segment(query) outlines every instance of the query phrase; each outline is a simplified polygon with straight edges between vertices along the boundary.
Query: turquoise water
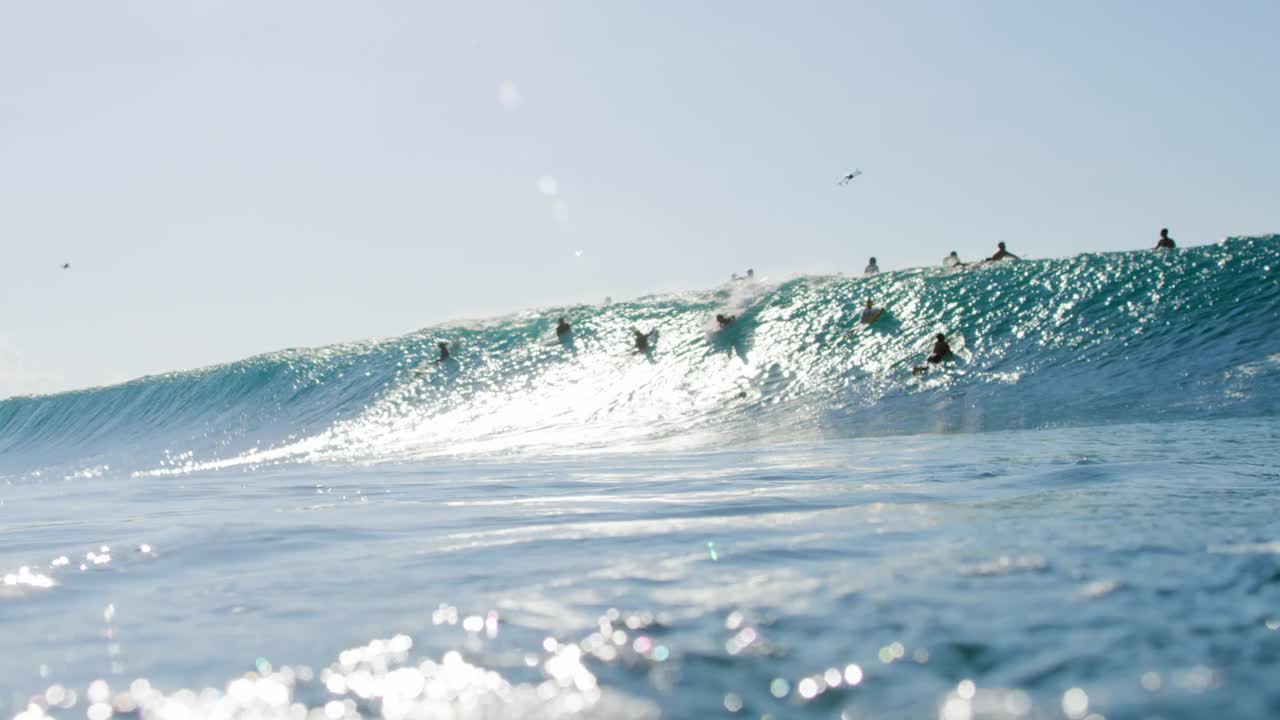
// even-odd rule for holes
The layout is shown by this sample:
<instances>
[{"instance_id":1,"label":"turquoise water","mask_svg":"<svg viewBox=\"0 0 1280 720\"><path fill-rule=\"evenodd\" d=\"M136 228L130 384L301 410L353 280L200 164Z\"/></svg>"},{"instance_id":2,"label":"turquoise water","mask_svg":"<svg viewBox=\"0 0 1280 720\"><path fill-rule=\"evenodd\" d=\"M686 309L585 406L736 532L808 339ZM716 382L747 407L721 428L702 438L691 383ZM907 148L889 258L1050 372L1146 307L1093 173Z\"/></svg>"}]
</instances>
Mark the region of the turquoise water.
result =
<instances>
[{"instance_id":1,"label":"turquoise water","mask_svg":"<svg viewBox=\"0 0 1280 720\"><path fill-rule=\"evenodd\" d=\"M807 277L593 307L554 308L418 332L388 341L276 353L222 366L61 395L0 400L0 711L9 716L284 717L766 717L1276 717L1280 694L1270 683L1280 659L1280 522L1276 521L1280 299L1274 235L1167 253L1121 253L1006 264L949 274L920 269L861 279ZM922 378L910 375L937 331L947 332L958 361ZM652 355L628 350L631 326L661 331ZM888 311L869 329L855 324L868 295ZM436 339L456 341L455 362L434 366ZM728 333L713 334L708 319L723 310L740 317ZM562 314L575 326L571 343L557 343L551 328Z\"/></svg>"}]
</instances>

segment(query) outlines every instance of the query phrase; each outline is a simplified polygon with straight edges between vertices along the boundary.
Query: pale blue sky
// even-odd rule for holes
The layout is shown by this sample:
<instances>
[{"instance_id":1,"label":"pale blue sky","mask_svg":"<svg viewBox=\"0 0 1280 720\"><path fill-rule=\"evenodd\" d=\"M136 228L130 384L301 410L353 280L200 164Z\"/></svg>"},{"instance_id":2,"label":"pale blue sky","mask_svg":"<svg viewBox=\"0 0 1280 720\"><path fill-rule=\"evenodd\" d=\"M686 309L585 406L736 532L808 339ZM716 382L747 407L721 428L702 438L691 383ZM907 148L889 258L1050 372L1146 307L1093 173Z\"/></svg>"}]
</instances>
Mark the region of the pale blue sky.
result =
<instances>
[{"instance_id":1,"label":"pale blue sky","mask_svg":"<svg viewBox=\"0 0 1280 720\"><path fill-rule=\"evenodd\" d=\"M636 2L136 2L6 2L0 11L0 396L77 387L235 359L275 349L400 334L447 319L499 314L535 306L710 286L749 266L775 278L798 272L859 271L873 253L885 269L935 263L952 248L966 258L990 253L999 239L1031 258L1152 246L1163 225L1184 245L1280 230L1280 60L1274 48L1280 2L902 2L888 3ZM845 189L834 182L853 167L866 173ZM542 176L554 177L557 195L539 191Z\"/></svg>"}]
</instances>

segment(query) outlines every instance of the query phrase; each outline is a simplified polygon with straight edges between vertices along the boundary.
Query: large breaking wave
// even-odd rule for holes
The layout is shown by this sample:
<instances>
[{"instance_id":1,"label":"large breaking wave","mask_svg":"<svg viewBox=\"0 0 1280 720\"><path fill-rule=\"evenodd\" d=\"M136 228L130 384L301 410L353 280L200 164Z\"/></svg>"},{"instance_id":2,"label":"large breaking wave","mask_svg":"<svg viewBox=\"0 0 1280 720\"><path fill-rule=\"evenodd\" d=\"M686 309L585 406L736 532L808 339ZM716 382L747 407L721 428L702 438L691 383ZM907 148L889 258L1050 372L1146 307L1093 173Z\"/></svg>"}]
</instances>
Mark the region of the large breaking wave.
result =
<instances>
[{"instance_id":1,"label":"large breaking wave","mask_svg":"<svg viewBox=\"0 0 1280 720\"><path fill-rule=\"evenodd\" d=\"M996 264L947 274L932 268L891 272L872 278L804 277L777 284L737 282L707 291L641 298L635 302L526 311L493 320L434 327L389 340L272 353L221 366L141 379L117 386L0 401L0 476L12 481L76 475L178 473L199 469L292 462L375 462L419 459L443 453L595 452L657 443L669 448L883 434L959 432L1272 414L1280 405L1280 235L1173 251L1088 254L1062 259ZM959 361L919 379L909 369L923 358L934 332L946 332ZM630 347L632 327L660 329L653 354L636 354ZM887 307L887 314L870 328L856 325L865 298ZM435 365L436 340L456 341L455 362ZM553 329L560 315L574 324L572 342L557 342ZM724 333L712 333L712 315L733 312L739 319Z\"/></svg>"}]
</instances>

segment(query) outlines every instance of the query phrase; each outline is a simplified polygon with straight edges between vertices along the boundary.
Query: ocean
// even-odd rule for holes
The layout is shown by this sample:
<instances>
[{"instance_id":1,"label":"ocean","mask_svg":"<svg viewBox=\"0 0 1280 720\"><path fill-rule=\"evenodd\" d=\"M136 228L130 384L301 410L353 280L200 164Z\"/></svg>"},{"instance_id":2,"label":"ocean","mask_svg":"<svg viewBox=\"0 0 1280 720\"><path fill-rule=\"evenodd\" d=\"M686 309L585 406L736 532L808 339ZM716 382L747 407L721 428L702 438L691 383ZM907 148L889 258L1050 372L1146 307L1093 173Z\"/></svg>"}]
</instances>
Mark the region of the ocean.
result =
<instances>
[{"instance_id":1,"label":"ocean","mask_svg":"<svg viewBox=\"0 0 1280 720\"><path fill-rule=\"evenodd\" d=\"M0 715L17 719L138 717L156 720L426 718L1176 718L1280 716L1280 310L1280 235L1163 252L1105 253L968 268L899 270L870 278L821 277L731 282L716 288L601 305L549 308L433 327L392 339L281 352L99 388L0 402ZM955 360L915 376L936 332L946 333ZM659 331L651 353L631 349L635 328ZM887 309L872 326L857 323L867 298ZM437 341L454 342L452 358L437 365ZM560 316L574 327L562 342L553 331ZM725 331L715 330L715 313L737 316Z\"/></svg>"}]
</instances>

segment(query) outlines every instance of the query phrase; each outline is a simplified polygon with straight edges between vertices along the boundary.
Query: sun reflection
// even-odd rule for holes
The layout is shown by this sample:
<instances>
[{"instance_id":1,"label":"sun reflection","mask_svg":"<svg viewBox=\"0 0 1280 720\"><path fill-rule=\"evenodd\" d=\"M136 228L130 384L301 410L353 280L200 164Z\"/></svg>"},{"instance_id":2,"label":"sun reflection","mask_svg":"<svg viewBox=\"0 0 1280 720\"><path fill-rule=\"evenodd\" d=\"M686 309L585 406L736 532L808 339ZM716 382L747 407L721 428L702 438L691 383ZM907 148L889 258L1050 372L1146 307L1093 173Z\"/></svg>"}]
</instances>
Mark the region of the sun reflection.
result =
<instances>
[{"instance_id":1,"label":"sun reflection","mask_svg":"<svg viewBox=\"0 0 1280 720\"><path fill-rule=\"evenodd\" d=\"M652 705L603 688L594 663L646 668L649 681L661 691L679 665L663 670L674 651L653 637L654 615L647 612L624 612L610 607L577 640L543 636L536 651L518 652L507 666L542 677L518 683L457 650L447 650L437 659L413 656L415 642L408 634L399 634L340 651L333 663L315 673L307 666L282 665L265 657L254 658L251 671L230 680L223 689L160 691L143 677L115 689L104 679L95 680L85 689L83 712L87 720L105 720L134 714L147 720L224 720L237 717L264 720L356 720L379 716L386 720L423 720L436 717L564 717L585 714L594 717L657 717L658 711ZM998 717L1013 720L1034 717L1031 696L1025 691L980 688L973 678L961 679L937 706L940 720L969 720ZM866 677L862 664L825 665L799 677L772 676L767 685L769 697L793 705L816 703L827 693L837 693L835 703L855 695L864 698ZM433 628L467 637L467 652L476 652L497 635L501 620L497 611L465 612L443 602L431 614ZM736 656L765 642L750 613L734 609L724 616L726 655ZM75 691L55 682L34 698L13 720L46 720L50 713L74 709L79 699ZM1061 711L1072 720L1100 720L1083 688L1072 687L1060 696ZM1168 682L1195 692L1210 688L1218 678L1212 669L1200 665L1170 677ZM740 688L719 696L727 713L751 712ZM879 659L893 662L907 656L909 649L896 640L875 651ZM1143 688L1154 693L1166 682L1151 670L1140 677ZM890 674L894 670L877 666L877 672ZM920 648L910 656L920 662ZM623 714L605 709L625 707ZM104 618L115 612L109 603Z\"/></svg>"},{"instance_id":2,"label":"sun reflection","mask_svg":"<svg viewBox=\"0 0 1280 720\"><path fill-rule=\"evenodd\" d=\"M1143 688L1150 692L1155 692L1161 689L1163 681L1159 673L1149 671L1142 674L1140 678L1140 683Z\"/></svg>"},{"instance_id":3,"label":"sun reflection","mask_svg":"<svg viewBox=\"0 0 1280 720\"><path fill-rule=\"evenodd\" d=\"M1077 720L1084 717L1088 711L1089 703L1088 695L1079 687L1069 689L1065 692L1062 698L1062 704L1063 712L1070 718Z\"/></svg>"},{"instance_id":4,"label":"sun reflection","mask_svg":"<svg viewBox=\"0 0 1280 720\"><path fill-rule=\"evenodd\" d=\"M51 577L40 573L34 572L27 566L23 566L15 573L8 573L3 576L3 584L6 586L25 586L34 588L45 589L53 587L55 583Z\"/></svg>"},{"instance_id":5,"label":"sun reflection","mask_svg":"<svg viewBox=\"0 0 1280 720\"><path fill-rule=\"evenodd\" d=\"M970 720L974 718L1003 718L1014 720L1030 716L1032 711L1031 697L1025 691L990 688L979 688L972 680L966 679L958 683L955 689L944 698L938 713L940 720Z\"/></svg>"},{"instance_id":6,"label":"sun reflection","mask_svg":"<svg viewBox=\"0 0 1280 720\"><path fill-rule=\"evenodd\" d=\"M254 661L255 670L229 681L223 690L180 690L168 695L153 687L146 678L137 678L123 690L114 691L104 679L94 680L85 691L85 715L92 720L107 720L116 715L136 713L151 720L216 720L235 717L288 720L350 720L377 715L387 720L416 720L435 717L488 716L517 717L565 717L592 710L607 698L594 674L584 665L586 655L577 643L548 642L548 656L527 658L535 668L541 663L546 680L536 684L514 684L495 671L471 663L458 651L447 651L438 661L427 658L415 661L410 655L414 641L403 634L340 651L336 662L316 674L306 666L276 666L263 657ZM60 684L52 684L16 716L14 720L46 720L48 709L69 710L77 704L76 692ZM645 702L614 697L608 707L626 707L628 717L656 717L656 711ZM300 687L318 677L326 697L310 705L296 697ZM480 619L479 627L485 630L489 620L497 622L496 613L466 616ZM618 629L608 639L626 643L625 633Z\"/></svg>"},{"instance_id":7,"label":"sun reflection","mask_svg":"<svg viewBox=\"0 0 1280 720\"><path fill-rule=\"evenodd\" d=\"M962 698L953 696L947 699L942 706L940 713L940 720L971 720L973 714L970 702Z\"/></svg>"}]
</instances>

